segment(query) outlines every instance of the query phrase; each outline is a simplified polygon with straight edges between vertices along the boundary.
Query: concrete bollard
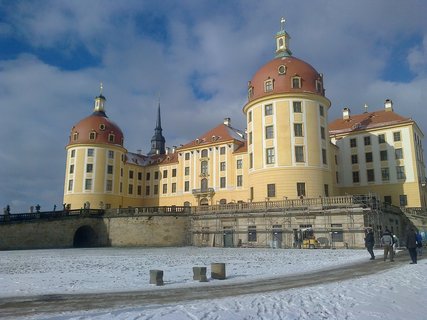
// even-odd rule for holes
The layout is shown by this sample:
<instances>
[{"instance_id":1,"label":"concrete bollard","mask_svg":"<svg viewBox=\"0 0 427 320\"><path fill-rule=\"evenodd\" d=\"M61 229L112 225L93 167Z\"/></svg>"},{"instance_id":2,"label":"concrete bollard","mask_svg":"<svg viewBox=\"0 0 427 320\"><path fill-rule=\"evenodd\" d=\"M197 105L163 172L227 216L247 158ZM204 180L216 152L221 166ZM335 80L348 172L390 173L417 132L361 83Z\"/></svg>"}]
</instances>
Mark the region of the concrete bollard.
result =
<instances>
[{"instance_id":1,"label":"concrete bollard","mask_svg":"<svg viewBox=\"0 0 427 320\"><path fill-rule=\"evenodd\" d=\"M150 284L154 284L158 286L162 286L164 284L163 281L163 271L161 270L150 270Z\"/></svg>"},{"instance_id":2,"label":"concrete bollard","mask_svg":"<svg viewBox=\"0 0 427 320\"><path fill-rule=\"evenodd\" d=\"M198 280L201 282L207 282L207 275L206 277L207 268L205 267L193 267L193 280Z\"/></svg>"},{"instance_id":3,"label":"concrete bollard","mask_svg":"<svg viewBox=\"0 0 427 320\"><path fill-rule=\"evenodd\" d=\"M222 280L226 279L226 276L225 263L211 263L211 275L212 279L217 279Z\"/></svg>"}]
</instances>

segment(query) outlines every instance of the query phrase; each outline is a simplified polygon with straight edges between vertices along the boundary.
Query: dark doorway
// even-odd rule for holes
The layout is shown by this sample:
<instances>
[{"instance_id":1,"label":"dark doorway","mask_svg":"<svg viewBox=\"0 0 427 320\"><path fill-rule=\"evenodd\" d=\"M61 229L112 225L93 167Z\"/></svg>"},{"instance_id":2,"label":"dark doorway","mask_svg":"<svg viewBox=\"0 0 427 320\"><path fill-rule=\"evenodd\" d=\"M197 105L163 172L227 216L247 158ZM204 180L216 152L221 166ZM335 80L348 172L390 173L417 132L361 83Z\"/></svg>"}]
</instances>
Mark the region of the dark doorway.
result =
<instances>
[{"instance_id":1,"label":"dark doorway","mask_svg":"<svg viewBox=\"0 0 427 320\"><path fill-rule=\"evenodd\" d=\"M98 237L95 231L89 226L81 226L75 233L73 243L73 247L78 248L91 247L95 247L99 245L98 242Z\"/></svg>"}]
</instances>

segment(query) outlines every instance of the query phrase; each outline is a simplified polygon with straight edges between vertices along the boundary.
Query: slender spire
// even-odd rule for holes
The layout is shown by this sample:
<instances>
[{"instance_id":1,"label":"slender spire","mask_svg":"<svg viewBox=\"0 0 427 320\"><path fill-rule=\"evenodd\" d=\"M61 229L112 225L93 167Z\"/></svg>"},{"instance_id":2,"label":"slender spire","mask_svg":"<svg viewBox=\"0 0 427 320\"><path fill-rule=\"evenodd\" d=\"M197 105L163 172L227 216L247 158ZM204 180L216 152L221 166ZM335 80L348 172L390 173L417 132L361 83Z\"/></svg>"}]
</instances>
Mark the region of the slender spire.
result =
<instances>
[{"instance_id":1,"label":"slender spire","mask_svg":"<svg viewBox=\"0 0 427 320\"><path fill-rule=\"evenodd\" d=\"M160 105L160 101L159 100L158 106L156 122L156 128L155 126L154 134L151 140L151 149L149 153L148 152L149 155L158 154L165 154L165 139L162 134L161 119Z\"/></svg>"},{"instance_id":2,"label":"slender spire","mask_svg":"<svg viewBox=\"0 0 427 320\"><path fill-rule=\"evenodd\" d=\"M276 58L279 57L283 57L289 56L293 55L289 48L289 42L290 38L289 34L285 31L285 21L286 21L282 16L280 23L281 24L280 31L276 33L276 37L275 35L276 41Z\"/></svg>"},{"instance_id":3,"label":"slender spire","mask_svg":"<svg viewBox=\"0 0 427 320\"><path fill-rule=\"evenodd\" d=\"M94 108L93 112L101 112L105 113L105 103L106 99L102 94L103 89L103 85L101 81L100 86L100 92L99 96L95 97L95 101Z\"/></svg>"}]
</instances>

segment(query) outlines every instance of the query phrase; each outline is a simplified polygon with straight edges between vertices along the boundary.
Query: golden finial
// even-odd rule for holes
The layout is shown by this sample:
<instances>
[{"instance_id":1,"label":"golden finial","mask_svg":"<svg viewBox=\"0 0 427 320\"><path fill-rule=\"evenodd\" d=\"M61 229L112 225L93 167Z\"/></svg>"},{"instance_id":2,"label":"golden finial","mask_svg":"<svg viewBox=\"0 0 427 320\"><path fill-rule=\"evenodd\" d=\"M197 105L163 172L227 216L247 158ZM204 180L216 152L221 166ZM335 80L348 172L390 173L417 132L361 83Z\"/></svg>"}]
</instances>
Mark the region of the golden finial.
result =
<instances>
[{"instance_id":1,"label":"golden finial","mask_svg":"<svg viewBox=\"0 0 427 320\"><path fill-rule=\"evenodd\" d=\"M100 97L102 94L103 88L103 84L101 81L100 83Z\"/></svg>"},{"instance_id":2,"label":"golden finial","mask_svg":"<svg viewBox=\"0 0 427 320\"><path fill-rule=\"evenodd\" d=\"M286 21L284 17L282 17L280 22L281 24L281 31L284 31L284 27L285 21Z\"/></svg>"}]
</instances>

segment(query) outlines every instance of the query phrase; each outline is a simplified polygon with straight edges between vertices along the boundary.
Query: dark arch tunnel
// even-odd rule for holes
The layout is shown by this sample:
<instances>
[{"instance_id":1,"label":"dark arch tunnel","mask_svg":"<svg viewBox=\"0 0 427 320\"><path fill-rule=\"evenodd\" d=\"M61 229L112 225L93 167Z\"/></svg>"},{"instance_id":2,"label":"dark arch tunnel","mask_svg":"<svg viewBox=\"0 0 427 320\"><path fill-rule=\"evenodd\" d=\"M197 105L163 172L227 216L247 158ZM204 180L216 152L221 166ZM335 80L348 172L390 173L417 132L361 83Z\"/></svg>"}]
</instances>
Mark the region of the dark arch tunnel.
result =
<instances>
[{"instance_id":1,"label":"dark arch tunnel","mask_svg":"<svg viewBox=\"0 0 427 320\"><path fill-rule=\"evenodd\" d=\"M98 236L92 227L85 225L77 229L74 235L73 243L73 247L78 248L92 247L96 247L99 246Z\"/></svg>"}]
</instances>

